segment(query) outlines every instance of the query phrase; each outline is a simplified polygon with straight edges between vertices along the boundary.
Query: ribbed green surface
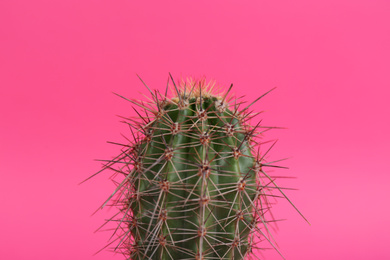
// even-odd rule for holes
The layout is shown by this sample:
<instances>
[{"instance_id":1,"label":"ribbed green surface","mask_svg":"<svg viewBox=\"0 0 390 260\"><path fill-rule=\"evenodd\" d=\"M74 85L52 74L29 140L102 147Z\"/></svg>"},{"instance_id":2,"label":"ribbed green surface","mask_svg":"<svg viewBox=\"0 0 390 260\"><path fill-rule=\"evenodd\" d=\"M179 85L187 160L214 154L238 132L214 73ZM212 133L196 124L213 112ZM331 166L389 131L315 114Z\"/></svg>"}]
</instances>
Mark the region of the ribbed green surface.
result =
<instances>
[{"instance_id":1,"label":"ribbed green surface","mask_svg":"<svg viewBox=\"0 0 390 260\"><path fill-rule=\"evenodd\" d=\"M170 103L165 106L161 114L145 128L146 136L130 156L136 162L132 171L133 197L128 200L134 219L129 226L134 242L130 259L243 259L247 252L250 241L249 236L254 224L253 215L253 203L256 193L256 175L253 169L255 161L246 138L250 130L240 124L239 113L227 109L220 113L216 107L216 97L192 98L186 106L179 106L175 103Z\"/></svg>"}]
</instances>

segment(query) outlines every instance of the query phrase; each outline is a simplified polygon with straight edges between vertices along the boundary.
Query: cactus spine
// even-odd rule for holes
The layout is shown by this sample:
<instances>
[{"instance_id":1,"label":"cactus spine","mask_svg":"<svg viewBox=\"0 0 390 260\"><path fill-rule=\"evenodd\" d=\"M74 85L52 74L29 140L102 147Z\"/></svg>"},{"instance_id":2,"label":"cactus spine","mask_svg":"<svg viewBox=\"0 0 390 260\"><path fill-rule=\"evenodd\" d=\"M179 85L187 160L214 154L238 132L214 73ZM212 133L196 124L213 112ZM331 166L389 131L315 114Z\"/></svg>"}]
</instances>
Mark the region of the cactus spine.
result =
<instances>
[{"instance_id":1,"label":"cactus spine","mask_svg":"<svg viewBox=\"0 0 390 260\"><path fill-rule=\"evenodd\" d=\"M169 260L186 259L246 259L251 257L253 250L259 248L260 241L267 240L272 245L267 224L266 213L270 208L270 190L277 189L284 195L271 176L264 171L264 167L277 167L264 159L265 154L261 155L258 149L261 144L262 133L273 127L250 124L250 119L257 115L249 110L254 102L246 106L239 100L229 95L232 85L224 94L216 94L215 85L202 80L196 81L188 79L177 86L171 77L175 97L170 98L157 92L153 92L148 88L152 96L150 103L126 99L140 107L144 115L137 111L138 119L126 118L124 122L128 124L133 134L133 141L124 145L120 154L106 164L103 169L110 169L122 177L113 193L103 205L104 206L110 201L120 210L113 219L118 225L114 233L117 237L115 250L120 251L129 259L165 259Z\"/></svg>"}]
</instances>

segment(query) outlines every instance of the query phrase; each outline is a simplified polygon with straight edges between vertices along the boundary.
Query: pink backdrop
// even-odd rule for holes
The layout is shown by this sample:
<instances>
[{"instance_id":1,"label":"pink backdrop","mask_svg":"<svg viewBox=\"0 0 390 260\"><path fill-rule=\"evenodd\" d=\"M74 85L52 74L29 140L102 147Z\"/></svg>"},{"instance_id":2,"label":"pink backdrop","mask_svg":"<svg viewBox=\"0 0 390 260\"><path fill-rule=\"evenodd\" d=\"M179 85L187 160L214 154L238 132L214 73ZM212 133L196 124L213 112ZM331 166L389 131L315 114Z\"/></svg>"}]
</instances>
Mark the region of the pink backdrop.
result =
<instances>
[{"instance_id":1,"label":"pink backdrop","mask_svg":"<svg viewBox=\"0 0 390 260\"><path fill-rule=\"evenodd\" d=\"M279 87L256 106L256 110L265 110L263 124L285 126L289 130L276 130L267 137L279 139L270 158L293 157L282 164L291 169L279 173L298 177L280 183L300 190L285 192L311 222L311 227L283 200L275 208L276 217L289 219L279 224L279 232L275 235L282 253L289 260L320 259L390 259L390 208L389 123L390 51L390 2L386 0L265 1L162 1L42 0L30 1L0 1L0 201L0 259L124 259L105 251L95 256L91 255L105 245L110 233L92 233L112 212L104 210L90 217L115 187L108 180L109 174L103 174L80 186L79 182L101 168L93 159L109 159L119 150L105 141L124 141L119 133L130 134L115 115L133 115L130 105L110 92L116 92L128 97L140 97L137 91L146 92L135 74L139 74L151 88L163 90L170 71L176 78L187 75L206 76L227 86L234 82L234 92L250 101L275 86ZM282 259L271 250L263 255L269 259Z\"/></svg>"}]
</instances>

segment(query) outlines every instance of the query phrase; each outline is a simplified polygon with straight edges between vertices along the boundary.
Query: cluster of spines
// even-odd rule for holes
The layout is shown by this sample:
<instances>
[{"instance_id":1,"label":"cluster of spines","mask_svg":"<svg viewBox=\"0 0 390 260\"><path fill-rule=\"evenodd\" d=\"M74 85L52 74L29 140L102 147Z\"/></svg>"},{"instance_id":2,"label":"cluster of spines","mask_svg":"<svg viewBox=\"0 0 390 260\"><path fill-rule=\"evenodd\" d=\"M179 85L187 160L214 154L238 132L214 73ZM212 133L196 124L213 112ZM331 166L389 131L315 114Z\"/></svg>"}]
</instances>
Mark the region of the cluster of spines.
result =
<instances>
[{"instance_id":1,"label":"cluster of spines","mask_svg":"<svg viewBox=\"0 0 390 260\"><path fill-rule=\"evenodd\" d=\"M258 149L266 142L261 142L262 133L276 127L268 127L250 124L250 119L260 113L254 113L248 109L266 93L244 108L239 107L245 103L228 95L232 85L224 95L216 96L212 94L214 85L199 81L184 81L178 88L172 78L176 97L168 99L167 90L163 96L158 91L153 92L145 85L153 96L149 102L142 102L126 99L143 110L143 115L136 109L139 118L124 118L132 133L133 140L123 146L121 154L105 164L104 169L110 169L123 177L112 194L103 205L110 201L121 210L107 222L118 222L114 234L118 236L110 244L116 243L115 250L120 251L130 259L242 259L256 256L252 251L260 248L259 243L265 239L275 248L267 225L272 220L267 220L265 215L271 207L269 197L279 197L271 194L273 189L278 189L286 197L273 178L264 171L264 167L281 167L265 160L266 155L273 145L262 156Z\"/></svg>"}]
</instances>

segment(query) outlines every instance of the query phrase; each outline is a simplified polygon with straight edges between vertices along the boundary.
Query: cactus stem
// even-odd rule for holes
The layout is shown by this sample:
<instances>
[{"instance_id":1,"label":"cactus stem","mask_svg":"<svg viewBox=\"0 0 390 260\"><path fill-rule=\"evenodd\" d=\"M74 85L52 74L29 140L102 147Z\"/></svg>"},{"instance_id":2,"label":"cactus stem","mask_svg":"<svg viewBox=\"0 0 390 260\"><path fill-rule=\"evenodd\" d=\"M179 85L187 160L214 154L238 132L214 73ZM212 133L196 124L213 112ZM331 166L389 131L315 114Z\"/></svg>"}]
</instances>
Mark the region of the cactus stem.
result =
<instances>
[{"instance_id":1,"label":"cactus stem","mask_svg":"<svg viewBox=\"0 0 390 260\"><path fill-rule=\"evenodd\" d=\"M145 101L132 100L115 93L114 94L130 102L137 116L128 118L120 116L122 122L129 126L132 137L132 141L125 137L128 143L114 142L109 143L122 147L119 155L110 160L100 160L103 169L86 179L82 183L106 169L113 170L112 180L116 186L115 190L101 206L116 206L121 210L102 225L99 230L109 222L115 222L109 245L115 242L114 251L122 251L128 260L155 259L168 260L245 259L251 256L258 259L252 252L256 249L262 249L258 245L266 240L283 257L277 249L277 245L270 231L276 226L276 221L270 210L277 198L285 198L296 208L282 191L292 189L276 185L275 179L282 177L265 174L264 169L275 168L287 168L276 164L281 160L269 161L265 159L278 140L273 140L265 151L260 152L260 147L272 141L262 141L263 133L280 127L263 126L261 121L251 125L250 121L263 112L252 111L252 105L276 88L270 90L248 104L239 97L231 96L232 85L223 93L215 83L189 79L176 83L169 72L165 91L165 95L156 90L152 91L138 75L137 76L152 96L147 95ZM174 97L167 97L169 86ZM281 192L281 196L272 194L273 191ZM117 182L116 177L122 178Z\"/></svg>"}]
</instances>

